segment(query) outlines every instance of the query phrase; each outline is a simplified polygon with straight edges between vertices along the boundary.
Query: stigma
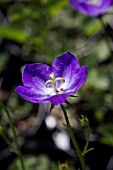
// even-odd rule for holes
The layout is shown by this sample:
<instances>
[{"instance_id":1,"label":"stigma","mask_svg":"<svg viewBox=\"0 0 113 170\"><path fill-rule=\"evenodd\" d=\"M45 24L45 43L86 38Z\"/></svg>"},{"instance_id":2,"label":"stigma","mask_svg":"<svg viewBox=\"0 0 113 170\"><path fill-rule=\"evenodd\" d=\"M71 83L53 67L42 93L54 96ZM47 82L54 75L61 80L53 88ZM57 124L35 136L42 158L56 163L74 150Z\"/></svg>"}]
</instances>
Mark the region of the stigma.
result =
<instances>
[{"instance_id":1,"label":"stigma","mask_svg":"<svg viewBox=\"0 0 113 170\"><path fill-rule=\"evenodd\" d=\"M49 75L50 79L45 82L45 86L48 88L53 88L54 86L54 92L57 93L63 93L64 91L64 89L62 88L57 88L57 81L62 81L60 82L65 83L65 79L61 77L59 77L55 78L53 73Z\"/></svg>"}]
</instances>

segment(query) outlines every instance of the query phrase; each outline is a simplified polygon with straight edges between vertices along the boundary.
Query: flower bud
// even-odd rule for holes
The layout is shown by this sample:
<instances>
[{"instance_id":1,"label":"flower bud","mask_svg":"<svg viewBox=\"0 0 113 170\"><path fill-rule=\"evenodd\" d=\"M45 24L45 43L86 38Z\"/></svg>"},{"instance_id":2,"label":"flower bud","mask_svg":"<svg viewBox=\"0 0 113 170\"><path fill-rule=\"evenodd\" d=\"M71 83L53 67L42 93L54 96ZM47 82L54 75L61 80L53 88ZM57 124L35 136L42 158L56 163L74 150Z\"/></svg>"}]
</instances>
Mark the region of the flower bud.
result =
<instances>
[{"instance_id":1,"label":"flower bud","mask_svg":"<svg viewBox=\"0 0 113 170\"><path fill-rule=\"evenodd\" d=\"M69 170L68 164L66 163L62 163L64 164L59 164L59 170Z\"/></svg>"},{"instance_id":2,"label":"flower bud","mask_svg":"<svg viewBox=\"0 0 113 170\"><path fill-rule=\"evenodd\" d=\"M89 126L89 122L88 117L87 117L83 115L82 114L80 119L80 117L78 118L79 122L82 127L88 127Z\"/></svg>"}]
</instances>

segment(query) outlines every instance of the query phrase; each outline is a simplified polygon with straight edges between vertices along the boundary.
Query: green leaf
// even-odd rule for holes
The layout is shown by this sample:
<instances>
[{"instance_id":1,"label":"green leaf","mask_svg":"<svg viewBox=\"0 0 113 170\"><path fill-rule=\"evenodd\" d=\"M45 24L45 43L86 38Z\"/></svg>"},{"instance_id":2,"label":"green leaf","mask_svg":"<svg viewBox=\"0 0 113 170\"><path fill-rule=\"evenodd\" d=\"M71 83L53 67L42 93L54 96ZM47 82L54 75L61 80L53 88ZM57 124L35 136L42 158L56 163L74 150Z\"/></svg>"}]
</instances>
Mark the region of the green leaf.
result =
<instances>
[{"instance_id":1,"label":"green leaf","mask_svg":"<svg viewBox=\"0 0 113 170\"><path fill-rule=\"evenodd\" d=\"M23 43L27 40L28 36L25 32L21 31L16 28L11 27L1 26L0 29L0 37L3 38L9 39L20 43Z\"/></svg>"},{"instance_id":2,"label":"green leaf","mask_svg":"<svg viewBox=\"0 0 113 170\"><path fill-rule=\"evenodd\" d=\"M67 2L64 0L60 1L57 2L56 0L56 3L53 4L49 9L49 14L52 16L54 16L58 14L62 9L63 8L66 6L67 6Z\"/></svg>"}]
</instances>

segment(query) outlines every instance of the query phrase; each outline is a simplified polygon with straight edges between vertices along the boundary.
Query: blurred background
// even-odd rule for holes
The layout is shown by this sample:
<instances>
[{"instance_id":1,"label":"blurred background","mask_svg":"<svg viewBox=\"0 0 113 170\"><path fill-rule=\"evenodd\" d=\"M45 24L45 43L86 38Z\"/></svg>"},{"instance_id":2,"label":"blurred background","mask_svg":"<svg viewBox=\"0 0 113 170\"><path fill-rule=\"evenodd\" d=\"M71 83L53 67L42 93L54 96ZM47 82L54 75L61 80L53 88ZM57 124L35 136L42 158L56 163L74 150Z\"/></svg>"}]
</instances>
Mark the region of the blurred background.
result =
<instances>
[{"instance_id":1,"label":"blurred background","mask_svg":"<svg viewBox=\"0 0 113 170\"><path fill-rule=\"evenodd\" d=\"M8 108L11 114L19 139L27 170L54 170L58 169L58 165L67 161L71 170L75 170L79 165L79 160L71 142L66 127L61 123L65 123L62 111L57 105L49 115L50 104L33 104L24 100L15 92L15 88L22 83L21 75L23 66L29 63L45 63L51 65L52 61L57 57L68 50L74 54L79 60L81 65L87 65L88 71L88 77L86 82L76 95L79 97L73 98L69 98L68 100L72 105L74 107L65 106L77 140L81 150L84 149L86 133L81 127L77 119L78 115L82 114L88 117L91 129L89 148L93 146L94 150L86 154L85 159L87 166L87 170L113 170L113 7L110 8L109 11L102 16L103 22L101 22L99 18L91 18L75 11L69 4L68 0L0 0L0 80L1 84L0 93L0 99ZM21 170L17 157L9 148L1 136L0 139L0 170ZM5 134L11 142L13 140L7 119L2 109L0 107L0 122L4 127Z\"/></svg>"}]
</instances>

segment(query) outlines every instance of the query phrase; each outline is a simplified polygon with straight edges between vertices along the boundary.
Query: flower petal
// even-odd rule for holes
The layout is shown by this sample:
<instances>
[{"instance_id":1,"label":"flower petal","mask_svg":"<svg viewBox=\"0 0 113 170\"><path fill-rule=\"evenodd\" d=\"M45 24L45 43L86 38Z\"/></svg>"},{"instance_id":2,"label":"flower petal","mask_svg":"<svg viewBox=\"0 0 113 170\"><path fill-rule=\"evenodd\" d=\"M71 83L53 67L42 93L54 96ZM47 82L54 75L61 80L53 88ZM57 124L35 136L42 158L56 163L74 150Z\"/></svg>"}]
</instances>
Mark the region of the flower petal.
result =
<instances>
[{"instance_id":1,"label":"flower petal","mask_svg":"<svg viewBox=\"0 0 113 170\"><path fill-rule=\"evenodd\" d=\"M59 105L64 103L67 97L67 95L63 94L59 94L52 96L49 98L48 97L49 102L53 103L55 105Z\"/></svg>"},{"instance_id":2,"label":"flower petal","mask_svg":"<svg viewBox=\"0 0 113 170\"><path fill-rule=\"evenodd\" d=\"M66 88L66 92L71 91L73 91L73 94L77 92L82 86L85 82L87 77L87 73L88 75L87 71L87 67L86 66L82 66L78 73L73 77L73 79L70 83L67 89Z\"/></svg>"},{"instance_id":3,"label":"flower petal","mask_svg":"<svg viewBox=\"0 0 113 170\"><path fill-rule=\"evenodd\" d=\"M103 0L102 4L100 6L92 5L84 5L84 10L85 8L86 14L87 14L93 17L94 17L106 12L111 5L113 4L113 0Z\"/></svg>"},{"instance_id":4,"label":"flower petal","mask_svg":"<svg viewBox=\"0 0 113 170\"><path fill-rule=\"evenodd\" d=\"M74 73L75 74L80 68L80 66L78 61L76 57L68 51L57 58L56 58L52 64L52 71L54 74L55 78L60 77L66 78L65 79L66 84L68 84L68 83L72 77ZM57 87L60 87L61 83L61 81L58 81L57 83Z\"/></svg>"},{"instance_id":5,"label":"flower petal","mask_svg":"<svg viewBox=\"0 0 113 170\"><path fill-rule=\"evenodd\" d=\"M57 94L47 98L46 100L47 100L55 105L59 105L64 103L66 99L69 95L73 94L73 92L71 91L67 92L65 92L61 94Z\"/></svg>"},{"instance_id":6,"label":"flower petal","mask_svg":"<svg viewBox=\"0 0 113 170\"><path fill-rule=\"evenodd\" d=\"M19 86L16 88L16 92L24 99L30 102L37 103L45 103L50 102L54 104L55 105L59 105L64 103L66 99L69 95L73 94L72 90L71 92L68 92L60 94L56 94L52 96L48 95L43 95L35 93L34 91L23 86Z\"/></svg>"},{"instance_id":7,"label":"flower petal","mask_svg":"<svg viewBox=\"0 0 113 170\"><path fill-rule=\"evenodd\" d=\"M45 93L47 93L48 90L47 89L45 85L45 82L50 79L49 76L51 73L51 67L45 64L27 64L24 69L23 76L22 74L22 79L24 86L29 87L34 87L36 90L39 89Z\"/></svg>"},{"instance_id":8,"label":"flower petal","mask_svg":"<svg viewBox=\"0 0 113 170\"><path fill-rule=\"evenodd\" d=\"M113 0L102 0L102 4L101 2L100 5L96 4L91 5L93 4L89 4L85 1L87 0L83 0L82 2L79 0L74 1L76 0L69 0L70 3L73 8L82 13L93 17L97 16L107 11L108 8L113 4Z\"/></svg>"},{"instance_id":9,"label":"flower petal","mask_svg":"<svg viewBox=\"0 0 113 170\"><path fill-rule=\"evenodd\" d=\"M16 89L16 92L23 98L28 101L35 103L45 103L49 101L44 101L45 98L49 97L49 95L43 94L34 93L36 92L26 87L22 86L18 86Z\"/></svg>"}]
</instances>

